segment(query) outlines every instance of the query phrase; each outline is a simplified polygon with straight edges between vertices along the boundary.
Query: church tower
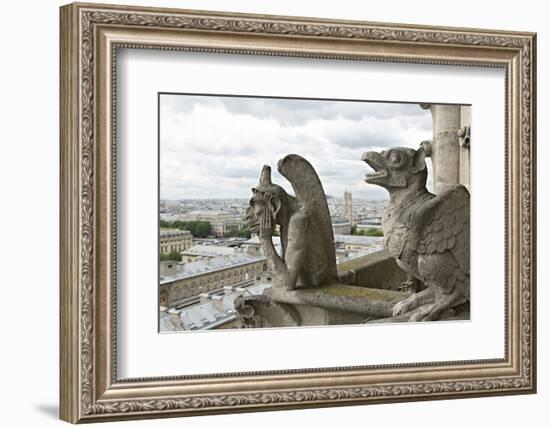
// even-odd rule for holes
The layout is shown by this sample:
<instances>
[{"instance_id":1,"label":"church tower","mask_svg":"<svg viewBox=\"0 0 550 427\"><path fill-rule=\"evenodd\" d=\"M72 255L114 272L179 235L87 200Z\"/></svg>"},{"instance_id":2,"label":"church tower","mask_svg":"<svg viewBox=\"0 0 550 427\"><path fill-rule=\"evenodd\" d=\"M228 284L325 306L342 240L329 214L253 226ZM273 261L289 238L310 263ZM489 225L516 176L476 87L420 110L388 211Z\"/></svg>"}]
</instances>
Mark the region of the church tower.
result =
<instances>
[{"instance_id":1,"label":"church tower","mask_svg":"<svg viewBox=\"0 0 550 427\"><path fill-rule=\"evenodd\" d=\"M352 196L351 192L345 191L344 194L344 215L347 220L353 225L353 219L352 200Z\"/></svg>"}]
</instances>

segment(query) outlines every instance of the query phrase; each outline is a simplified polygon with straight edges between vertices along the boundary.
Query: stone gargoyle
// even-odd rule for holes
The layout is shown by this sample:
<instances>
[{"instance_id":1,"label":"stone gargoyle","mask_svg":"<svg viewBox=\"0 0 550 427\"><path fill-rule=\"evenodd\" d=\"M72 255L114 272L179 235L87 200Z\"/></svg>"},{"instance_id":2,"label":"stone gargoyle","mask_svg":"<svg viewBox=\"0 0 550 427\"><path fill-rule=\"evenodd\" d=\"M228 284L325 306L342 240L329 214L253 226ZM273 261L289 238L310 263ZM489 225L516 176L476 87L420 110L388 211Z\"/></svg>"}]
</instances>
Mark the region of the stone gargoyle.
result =
<instances>
[{"instance_id":1,"label":"stone gargoyle","mask_svg":"<svg viewBox=\"0 0 550 427\"><path fill-rule=\"evenodd\" d=\"M453 185L437 196L431 193L426 189L427 171L425 160L425 147L416 150L409 148L394 148L380 152L369 151L363 154L362 158L375 172L367 175L365 181L385 188L390 193L390 201L383 215L382 224L386 247L395 258L398 265L409 274L424 282L427 288L412 295L408 298L395 304L392 316L404 316L411 321L436 320L449 313L452 308L469 301L470 289L470 196L468 191L463 185Z\"/></svg>"},{"instance_id":2,"label":"stone gargoyle","mask_svg":"<svg viewBox=\"0 0 550 427\"><path fill-rule=\"evenodd\" d=\"M311 164L300 155L290 154L278 161L278 170L291 184L296 196L291 196L280 186L271 182L271 168L266 165L262 169L259 185L251 190L253 194L246 214L251 232L258 232L263 250L269 265L274 274L274 284L283 286L288 290L320 286L337 282L338 278L331 221L325 194L318 176ZM276 224L279 226L282 250L281 255L277 254L272 239Z\"/></svg>"}]
</instances>

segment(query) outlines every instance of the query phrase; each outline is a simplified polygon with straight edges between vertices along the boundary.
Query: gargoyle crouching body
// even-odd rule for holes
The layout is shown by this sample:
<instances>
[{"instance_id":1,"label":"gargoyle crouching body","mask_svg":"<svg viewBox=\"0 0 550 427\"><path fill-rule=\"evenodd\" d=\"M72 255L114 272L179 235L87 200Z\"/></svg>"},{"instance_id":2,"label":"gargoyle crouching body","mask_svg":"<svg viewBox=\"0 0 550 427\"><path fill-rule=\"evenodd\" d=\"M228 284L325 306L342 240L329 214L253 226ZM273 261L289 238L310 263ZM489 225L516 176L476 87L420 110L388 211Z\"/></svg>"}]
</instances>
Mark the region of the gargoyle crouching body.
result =
<instances>
[{"instance_id":1,"label":"gargoyle crouching body","mask_svg":"<svg viewBox=\"0 0 550 427\"><path fill-rule=\"evenodd\" d=\"M364 154L362 158L375 172L368 174L365 181L386 188L390 195L390 202L384 213L382 223L386 247L395 258L398 265L409 274L425 282L427 288L396 304L393 312L394 316L409 313L411 321L426 320L437 320L451 308L469 301L470 289L470 198L468 190L463 185L455 185L438 195L431 194L426 188L427 172L424 147L417 150L406 148L393 148L380 153L371 151Z\"/></svg>"},{"instance_id":2,"label":"gargoyle crouching body","mask_svg":"<svg viewBox=\"0 0 550 427\"><path fill-rule=\"evenodd\" d=\"M266 165L262 170L259 185L252 189L253 195L246 215L252 232L258 232L263 250L271 269L274 273L274 284L283 286L290 291L300 287L313 287L337 282L337 275L333 236L328 207L323 189L317 174L309 162L300 156L291 154L278 161L278 171L292 184L296 197L291 196L281 186L271 183L271 168ZM281 255L277 254L273 244L272 237L276 225L279 225L282 250Z\"/></svg>"}]
</instances>

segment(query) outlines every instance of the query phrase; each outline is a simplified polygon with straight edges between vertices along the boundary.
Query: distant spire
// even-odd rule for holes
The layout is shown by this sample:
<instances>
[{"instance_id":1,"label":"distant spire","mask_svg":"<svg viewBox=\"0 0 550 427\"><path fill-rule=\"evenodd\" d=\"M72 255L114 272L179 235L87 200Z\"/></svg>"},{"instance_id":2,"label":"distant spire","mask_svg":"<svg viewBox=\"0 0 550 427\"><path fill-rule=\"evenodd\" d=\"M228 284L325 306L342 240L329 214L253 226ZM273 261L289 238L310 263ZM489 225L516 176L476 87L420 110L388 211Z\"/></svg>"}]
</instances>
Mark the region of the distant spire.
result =
<instances>
[{"instance_id":1,"label":"distant spire","mask_svg":"<svg viewBox=\"0 0 550 427\"><path fill-rule=\"evenodd\" d=\"M346 189L344 193L344 215L349 221L353 226L353 217L352 198L352 194Z\"/></svg>"}]
</instances>

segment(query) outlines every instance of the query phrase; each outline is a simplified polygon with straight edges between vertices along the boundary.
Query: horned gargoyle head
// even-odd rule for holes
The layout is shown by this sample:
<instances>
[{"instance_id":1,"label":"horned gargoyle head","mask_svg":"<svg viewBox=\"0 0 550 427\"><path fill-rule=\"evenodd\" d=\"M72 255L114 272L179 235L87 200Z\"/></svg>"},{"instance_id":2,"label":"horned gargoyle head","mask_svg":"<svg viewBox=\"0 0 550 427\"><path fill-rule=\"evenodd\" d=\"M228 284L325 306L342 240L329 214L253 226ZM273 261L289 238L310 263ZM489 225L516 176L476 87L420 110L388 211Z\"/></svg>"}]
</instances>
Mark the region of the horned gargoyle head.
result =
<instances>
[{"instance_id":1,"label":"horned gargoyle head","mask_svg":"<svg viewBox=\"0 0 550 427\"><path fill-rule=\"evenodd\" d=\"M283 198L286 193L282 187L271 182L271 169L268 165L264 165L260 177L258 185L252 189L252 196L250 200L245 219L248 223L249 228L252 233L257 233L263 221L268 223L268 225L275 226L277 215L281 208Z\"/></svg>"},{"instance_id":2,"label":"horned gargoyle head","mask_svg":"<svg viewBox=\"0 0 550 427\"><path fill-rule=\"evenodd\" d=\"M381 186L391 192L396 189L410 187L425 187L427 178L427 170L425 160L426 154L425 149L422 145L418 150L401 147L393 148L380 152L370 151L366 152L362 155L362 159L375 171L366 175L365 182Z\"/></svg>"}]
</instances>

